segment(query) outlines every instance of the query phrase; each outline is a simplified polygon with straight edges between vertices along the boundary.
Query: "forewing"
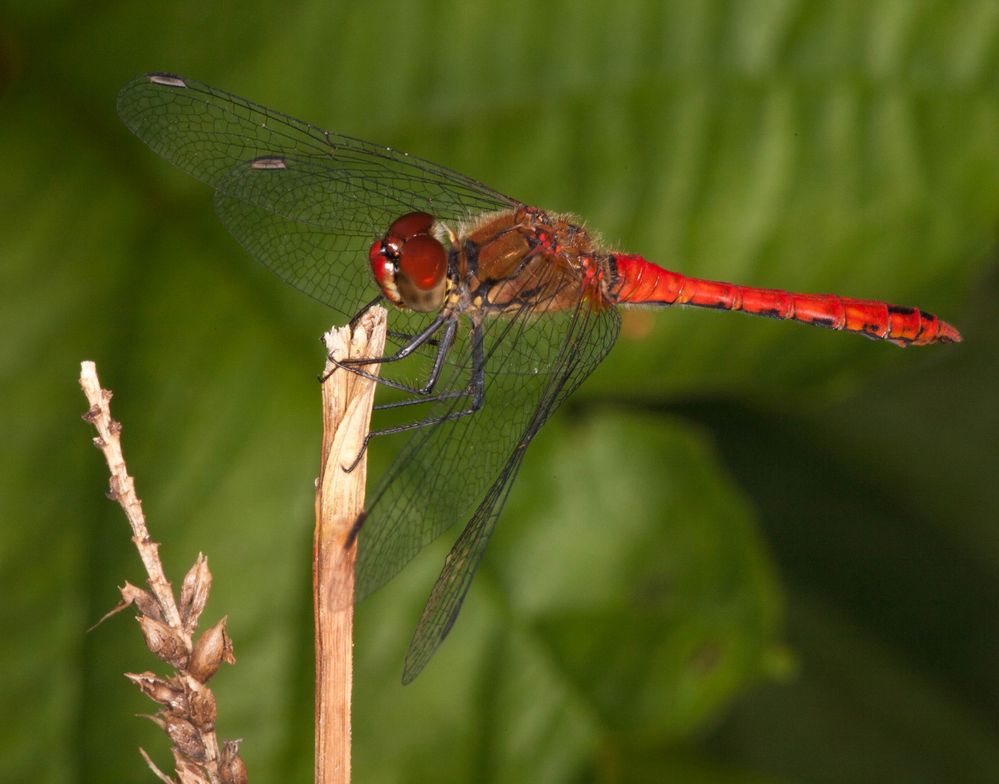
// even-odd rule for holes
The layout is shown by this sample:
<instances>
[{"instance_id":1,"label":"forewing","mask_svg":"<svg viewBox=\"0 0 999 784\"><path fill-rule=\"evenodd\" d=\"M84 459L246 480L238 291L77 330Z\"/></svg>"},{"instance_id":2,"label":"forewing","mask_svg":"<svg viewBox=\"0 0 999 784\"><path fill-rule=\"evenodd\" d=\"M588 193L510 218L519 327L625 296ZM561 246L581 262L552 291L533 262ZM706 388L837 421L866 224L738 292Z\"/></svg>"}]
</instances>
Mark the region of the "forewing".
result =
<instances>
[{"instance_id":1,"label":"forewing","mask_svg":"<svg viewBox=\"0 0 999 784\"><path fill-rule=\"evenodd\" d=\"M372 240L371 236L329 232L307 222L294 220L278 212L269 211L249 201L230 196L227 191L220 189L215 192L215 209L221 221L246 250L286 282L313 298L331 307L346 319L352 318L364 304L380 294L365 258L366 251ZM244 171L234 177L255 178ZM394 327L398 316L394 312L391 319Z\"/></svg>"},{"instance_id":2,"label":"forewing","mask_svg":"<svg viewBox=\"0 0 999 784\"><path fill-rule=\"evenodd\" d=\"M118 111L124 123L153 150L183 170L215 188L227 228L249 249L287 242L285 250L259 258L288 282L344 313L354 306L341 301L339 288L315 284L320 265L327 265L329 276L355 276L367 268L365 250L400 215L412 210L428 211L440 220L458 221L516 205L515 201L460 173L389 148L321 129L198 82L165 74L152 74L134 79L118 93ZM231 201L240 201L285 220L268 223L235 218ZM298 224L318 234L307 243L290 225ZM315 254L306 259L298 257L306 252Z\"/></svg>"},{"instance_id":3,"label":"forewing","mask_svg":"<svg viewBox=\"0 0 999 784\"><path fill-rule=\"evenodd\" d=\"M302 221L296 221L231 196L220 188L215 193L215 209L222 222L246 250L286 282L311 297L331 307L346 319L354 317L362 307L380 294L365 256L372 240L368 237L328 231ZM389 317L389 343L398 347L408 341L400 333L411 335L419 333L437 314L416 313L392 308ZM434 348L430 345L417 352L421 356L432 355ZM381 375L390 377L395 371L387 365ZM344 257L356 259L357 263L341 263Z\"/></svg>"}]
</instances>

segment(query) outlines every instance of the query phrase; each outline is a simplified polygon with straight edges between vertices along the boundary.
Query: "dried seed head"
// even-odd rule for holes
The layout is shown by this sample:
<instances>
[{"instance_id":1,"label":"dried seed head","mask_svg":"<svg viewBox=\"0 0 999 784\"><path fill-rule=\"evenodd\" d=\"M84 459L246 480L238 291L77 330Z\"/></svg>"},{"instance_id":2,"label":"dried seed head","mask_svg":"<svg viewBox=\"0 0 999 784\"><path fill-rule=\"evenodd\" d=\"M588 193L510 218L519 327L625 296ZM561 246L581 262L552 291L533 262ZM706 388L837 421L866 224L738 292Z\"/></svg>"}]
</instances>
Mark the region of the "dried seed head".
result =
<instances>
[{"instance_id":1,"label":"dried seed head","mask_svg":"<svg viewBox=\"0 0 999 784\"><path fill-rule=\"evenodd\" d=\"M175 764L175 771L177 775L179 784L211 784L211 779L202 766L187 760L178 754L177 749L174 750Z\"/></svg>"},{"instance_id":2,"label":"dried seed head","mask_svg":"<svg viewBox=\"0 0 999 784\"><path fill-rule=\"evenodd\" d=\"M193 633L207 601L212 581L212 576L207 563L207 558L200 552L195 562L185 576L182 586L179 607L182 622L188 633Z\"/></svg>"},{"instance_id":3,"label":"dried seed head","mask_svg":"<svg viewBox=\"0 0 999 784\"><path fill-rule=\"evenodd\" d=\"M139 611L145 616L158 620L162 620L162 615L159 603L150 592L126 582L120 589L123 602L134 604Z\"/></svg>"},{"instance_id":4,"label":"dried seed head","mask_svg":"<svg viewBox=\"0 0 999 784\"><path fill-rule=\"evenodd\" d=\"M125 673L125 677L135 684L146 696L168 709L177 712L184 712L187 708L187 699L183 687L176 683L164 679L150 672L140 673L141 674Z\"/></svg>"},{"instance_id":5,"label":"dried seed head","mask_svg":"<svg viewBox=\"0 0 999 784\"><path fill-rule=\"evenodd\" d=\"M227 617L223 617L220 621L204 632L195 644L188 669L190 674L202 682L207 682L215 673L223 661L230 664L235 664L231 639L228 635L226 627Z\"/></svg>"},{"instance_id":6,"label":"dried seed head","mask_svg":"<svg viewBox=\"0 0 999 784\"><path fill-rule=\"evenodd\" d=\"M241 738L240 740L225 741L222 748L220 764L220 776L223 784L246 784L248 780L248 773L245 765L238 753L239 747L242 742Z\"/></svg>"},{"instance_id":7,"label":"dried seed head","mask_svg":"<svg viewBox=\"0 0 999 784\"><path fill-rule=\"evenodd\" d=\"M185 675L183 680L186 701L188 708L184 715L196 726L202 731L207 732L214 730L217 713L217 706L215 698L210 688L201 683L190 675Z\"/></svg>"},{"instance_id":8,"label":"dried seed head","mask_svg":"<svg viewBox=\"0 0 999 784\"><path fill-rule=\"evenodd\" d=\"M144 616L140 616L138 620L146 641L147 647L161 659L177 669L185 669L189 658L189 652L186 641L173 629L161 621Z\"/></svg>"},{"instance_id":9,"label":"dried seed head","mask_svg":"<svg viewBox=\"0 0 999 784\"><path fill-rule=\"evenodd\" d=\"M204 763L207 758L207 752L200 733L191 722L176 716L167 716L165 720L165 729L175 749L187 759L197 763Z\"/></svg>"}]
</instances>

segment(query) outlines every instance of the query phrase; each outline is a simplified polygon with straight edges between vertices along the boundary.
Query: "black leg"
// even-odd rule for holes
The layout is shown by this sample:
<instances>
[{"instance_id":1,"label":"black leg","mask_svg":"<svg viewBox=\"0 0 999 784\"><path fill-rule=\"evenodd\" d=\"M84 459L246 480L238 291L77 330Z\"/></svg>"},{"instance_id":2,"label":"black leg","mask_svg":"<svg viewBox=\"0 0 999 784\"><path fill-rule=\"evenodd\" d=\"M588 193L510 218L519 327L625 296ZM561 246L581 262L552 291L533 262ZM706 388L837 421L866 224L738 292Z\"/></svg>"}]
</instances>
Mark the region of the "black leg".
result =
<instances>
[{"instance_id":1,"label":"black leg","mask_svg":"<svg viewBox=\"0 0 999 784\"><path fill-rule=\"evenodd\" d=\"M350 319L349 324L352 331L356 326L357 322L373 307L379 304L383 301L384 297L383 295L379 295L366 304Z\"/></svg>"},{"instance_id":2,"label":"black leg","mask_svg":"<svg viewBox=\"0 0 999 784\"><path fill-rule=\"evenodd\" d=\"M364 454L371 438L379 436L389 435L439 424L472 415L481 408L484 398L484 353L481 328L474 325L471 333L472 353L472 370L471 379L467 387L459 392L452 391L423 397L416 400L387 404L383 407L388 408L427 402L438 402L463 396L472 397L469 406L459 411L451 411L444 415L428 417L414 422L373 431L367 434L355 459L347 466L342 466L343 470L349 473L357 466Z\"/></svg>"},{"instance_id":3,"label":"black leg","mask_svg":"<svg viewBox=\"0 0 999 784\"><path fill-rule=\"evenodd\" d=\"M457 319L443 316L437 317L423 332L416 336L396 354L379 358L361 359L340 362L331 358L331 362L337 367L354 373L383 385L414 395L425 396L432 390L438 380L448 353L453 343L458 324ZM440 329L443 323L445 329L438 342L433 366L426 382L420 388L404 384L367 372L358 366L369 364L382 364L404 359L422 345L429 343L433 335Z\"/></svg>"}]
</instances>

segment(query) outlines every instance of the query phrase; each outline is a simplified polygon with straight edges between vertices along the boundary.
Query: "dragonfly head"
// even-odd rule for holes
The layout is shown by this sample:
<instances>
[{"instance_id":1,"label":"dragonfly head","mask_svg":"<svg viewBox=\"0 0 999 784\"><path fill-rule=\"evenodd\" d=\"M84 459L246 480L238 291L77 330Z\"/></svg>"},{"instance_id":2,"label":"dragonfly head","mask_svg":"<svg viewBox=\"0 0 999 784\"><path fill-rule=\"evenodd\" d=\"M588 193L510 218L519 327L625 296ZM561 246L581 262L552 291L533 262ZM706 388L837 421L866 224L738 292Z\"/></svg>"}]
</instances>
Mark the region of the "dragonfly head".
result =
<instances>
[{"instance_id":1,"label":"dragonfly head","mask_svg":"<svg viewBox=\"0 0 999 784\"><path fill-rule=\"evenodd\" d=\"M435 218L426 212L413 212L402 216L393 222L383 238L373 243L369 251L369 258L374 277L386 298L399 307L420 312L434 312L442 306L446 290L447 254L442 245L430 232Z\"/></svg>"}]
</instances>

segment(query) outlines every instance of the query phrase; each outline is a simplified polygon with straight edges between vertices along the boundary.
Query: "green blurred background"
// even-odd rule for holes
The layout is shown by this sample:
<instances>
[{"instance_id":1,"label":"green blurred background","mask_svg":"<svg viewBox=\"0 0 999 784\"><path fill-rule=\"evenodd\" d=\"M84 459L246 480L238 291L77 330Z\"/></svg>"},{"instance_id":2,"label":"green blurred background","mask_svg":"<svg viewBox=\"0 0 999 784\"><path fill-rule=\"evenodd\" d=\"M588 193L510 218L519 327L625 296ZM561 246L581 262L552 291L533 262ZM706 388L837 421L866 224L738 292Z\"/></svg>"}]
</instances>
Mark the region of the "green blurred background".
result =
<instances>
[{"instance_id":1,"label":"green blurred background","mask_svg":"<svg viewBox=\"0 0 999 784\"><path fill-rule=\"evenodd\" d=\"M999 505L999 5L995 1L513 2L68 3L8 0L0 10L0 370L4 432L1 442L0 781L150 781L136 747L169 764L160 731L132 715L152 708L120 675L157 667L127 613L85 632L117 599L116 585L143 580L120 510L104 499L106 471L79 416L86 407L76 383L79 360L94 359L123 425L125 450L166 564L176 580L203 550L217 579L205 621L228 614L239 663L215 677L223 737L242 737L252 781L310 781L312 761L310 543L319 436L318 341L332 314L286 287L241 251L212 215L210 190L175 171L128 134L113 112L118 87L145 70L173 70L341 132L383 142L456 168L528 202L581 214L613 244L688 273L755 284L887 299L936 311L962 328L965 344L908 350L796 325L695 310L635 313L610 357L535 441L456 630L413 686L399 685L403 652L448 542L432 548L357 612L354 749L356 781L999 782ZM372 448L374 477L394 444Z\"/></svg>"}]
</instances>

